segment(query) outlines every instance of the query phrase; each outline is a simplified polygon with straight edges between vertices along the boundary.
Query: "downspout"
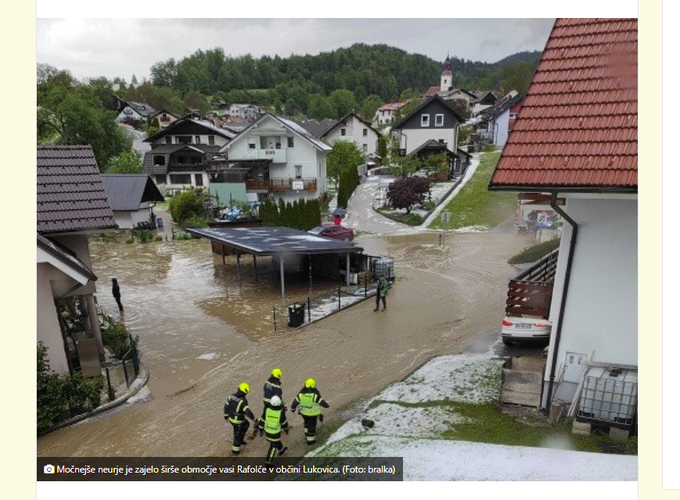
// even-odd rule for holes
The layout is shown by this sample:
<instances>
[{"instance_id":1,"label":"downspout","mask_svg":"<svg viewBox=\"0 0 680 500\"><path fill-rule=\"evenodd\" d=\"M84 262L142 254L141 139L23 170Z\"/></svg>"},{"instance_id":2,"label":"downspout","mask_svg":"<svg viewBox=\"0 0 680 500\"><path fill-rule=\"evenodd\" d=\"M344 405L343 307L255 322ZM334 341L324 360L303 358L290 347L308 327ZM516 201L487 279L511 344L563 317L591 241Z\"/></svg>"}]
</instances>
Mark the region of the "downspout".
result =
<instances>
[{"instance_id":1,"label":"downspout","mask_svg":"<svg viewBox=\"0 0 680 500\"><path fill-rule=\"evenodd\" d=\"M570 282L570 277L578 231L578 225L557 203L557 197L558 193L554 192L551 196L550 205L572 228L572 233L570 243L564 282L560 304L560 310L555 335L555 340L551 365L551 370L549 376L549 382L546 403L546 413L549 414L553 393L553 388L558 354L563 324L566 301Z\"/></svg>"}]
</instances>

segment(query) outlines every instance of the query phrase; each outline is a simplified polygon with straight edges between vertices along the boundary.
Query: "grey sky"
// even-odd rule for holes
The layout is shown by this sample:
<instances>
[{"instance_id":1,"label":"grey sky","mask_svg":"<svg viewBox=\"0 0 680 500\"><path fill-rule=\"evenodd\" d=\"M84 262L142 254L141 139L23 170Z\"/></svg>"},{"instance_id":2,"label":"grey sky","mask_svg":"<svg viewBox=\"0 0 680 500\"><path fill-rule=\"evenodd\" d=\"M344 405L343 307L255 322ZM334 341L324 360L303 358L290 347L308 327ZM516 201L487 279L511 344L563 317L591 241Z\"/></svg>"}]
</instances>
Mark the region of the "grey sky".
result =
<instances>
[{"instance_id":1,"label":"grey sky","mask_svg":"<svg viewBox=\"0 0 680 500\"><path fill-rule=\"evenodd\" d=\"M134 73L140 81L150 76L150 68L154 63L172 58L178 60L190 55L199 49L206 50L221 47L227 55L237 56L249 53L256 58L265 55L286 57L292 54L317 54L360 42L369 44L384 43L414 53L424 54L436 60L443 60L448 52L455 57L488 62L494 62L518 51L542 49L555 19L294 19L96 19L68 18L64 19L36 19L36 60L63 69L69 69L76 78L104 76L108 78L119 76L129 81Z\"/></svg>"}]
</instances>

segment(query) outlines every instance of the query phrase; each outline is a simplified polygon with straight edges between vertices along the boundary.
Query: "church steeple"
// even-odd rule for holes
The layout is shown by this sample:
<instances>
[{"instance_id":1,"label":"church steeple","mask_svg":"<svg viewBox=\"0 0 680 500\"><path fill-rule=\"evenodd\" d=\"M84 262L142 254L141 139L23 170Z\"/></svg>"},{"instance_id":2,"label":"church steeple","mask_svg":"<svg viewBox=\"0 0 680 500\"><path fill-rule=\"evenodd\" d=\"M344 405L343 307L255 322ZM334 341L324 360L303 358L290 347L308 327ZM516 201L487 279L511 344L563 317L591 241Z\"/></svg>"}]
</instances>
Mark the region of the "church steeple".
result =
<instances>
[{"instance_id":1,"label":"church steeple","mask_svg":"<svg viewBox=\"0 0 680 500\"><path fill-rule=\"evenodd\" d=\"M440 91L447 91L453 86L452 78L451 63L450 58L448 53L446 58L443 64L443 69L441 74L440 87Z\"/></svg>"}]
</instances>

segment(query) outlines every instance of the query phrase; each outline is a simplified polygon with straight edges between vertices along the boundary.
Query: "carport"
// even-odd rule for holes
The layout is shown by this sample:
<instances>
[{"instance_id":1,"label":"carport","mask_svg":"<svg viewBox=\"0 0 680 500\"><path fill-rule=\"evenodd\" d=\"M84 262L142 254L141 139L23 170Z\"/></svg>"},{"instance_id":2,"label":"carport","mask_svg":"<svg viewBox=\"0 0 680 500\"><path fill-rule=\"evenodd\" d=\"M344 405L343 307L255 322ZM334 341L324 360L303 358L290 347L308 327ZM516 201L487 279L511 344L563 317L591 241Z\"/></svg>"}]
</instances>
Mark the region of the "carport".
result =
<instances>
[{"instance_id":1,"label":"carport","mask_svg":"<svg viewBox=\"0 0 680 500\"><path fill-rule=\"evenodd\" d=\"M238 228L191 228L186 230L190 233L211 240L213 253L220 254L225 265L225 255L236 254L237 277L241 282L240 258L242 254L252 255L255 273L255 278L257 282L257 258L265 256L275 257L279 259L281 290L281 297L285 297L285 278L284 267L285 259L295 257L321 255L345 255L345 279L348 287L350 283L350 254L363 253L363 248L347 242L308 233L304 231L283 227L242 227Z\"/></svg>"}]
</instances>

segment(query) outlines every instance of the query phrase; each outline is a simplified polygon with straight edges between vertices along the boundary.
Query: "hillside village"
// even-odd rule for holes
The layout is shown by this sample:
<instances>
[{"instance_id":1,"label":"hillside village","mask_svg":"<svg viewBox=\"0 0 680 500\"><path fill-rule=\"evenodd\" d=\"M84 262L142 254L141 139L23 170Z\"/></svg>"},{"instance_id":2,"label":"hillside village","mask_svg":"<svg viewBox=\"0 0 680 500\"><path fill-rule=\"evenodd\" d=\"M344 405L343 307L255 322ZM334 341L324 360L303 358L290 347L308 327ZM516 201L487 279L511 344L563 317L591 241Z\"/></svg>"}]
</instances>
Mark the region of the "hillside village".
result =
<instances>
[{"instance_id":1,"label":"hillside village","mask_svg":"<svg viewBox=\"0 0 680 500\"><path fill-rule=\"evenodd\" d=\"M230 393L246 384L255 417L263 410L260 387L275 366L281 371L286 405L292 402L299 384L312 377L331 406L315 443L299 417L290 412L291 432L280 436L292 456L403 456L406 480L553 480L637 480L637 20L559 19L553 29L527 88L461 88L455 61L448 55L440 64L440 79L389 102L373 102L368 114L358 106L314 117L293 111L292 105L228 100L224 94L178 112L113 93L107 120L108 134L133 147L105 156L101 143L81 144L59 126L53 88L58 72L39 78L37 176L38 457L99 456L221 456L271 457L264 439L254 434L242 451L222 406ZM462 452L475 457L475 443L491 456L530 457L515 468L492 466L481 475L470 469L425 471L422 447L432 446L445 464ZM564 453L551 467L537 450L558 442ZM623 55L615 66L606 54L613 43ZM616 454L621 466L611 475L606 454ZM167 421L174 412L187 418L170 428ZM63 394L81 394L65 405Z\"/></svg>"}]
</instances>

